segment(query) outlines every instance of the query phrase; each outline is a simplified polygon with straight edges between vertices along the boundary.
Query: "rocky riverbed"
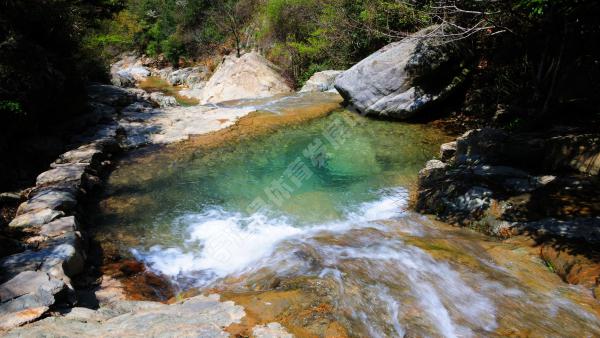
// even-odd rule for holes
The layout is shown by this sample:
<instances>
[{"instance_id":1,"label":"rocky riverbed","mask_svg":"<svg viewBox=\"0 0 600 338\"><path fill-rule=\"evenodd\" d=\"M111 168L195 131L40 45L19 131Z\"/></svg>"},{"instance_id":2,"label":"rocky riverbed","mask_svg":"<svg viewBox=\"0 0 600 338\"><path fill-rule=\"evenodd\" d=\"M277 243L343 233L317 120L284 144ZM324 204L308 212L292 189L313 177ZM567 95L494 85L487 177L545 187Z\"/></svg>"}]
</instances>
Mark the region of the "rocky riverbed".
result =
<instances>
[{"instance_id":1,"label":"rocky riverbed","mask_svg":"<svg viewBox=\"0 0 600 338\"><path fill-rule=\"evenodd\" d=\"M4 200L23 201L16 210L14 219L7 208L10 221L8 232L12 245L1 259L0 312L2 330L7 330L44 317L50 317L43 323L13 335L34 335L37 328L49 334L55 330L73 335L93 329L100 337L114 330L108 325L102 325L107 331L97 330L93 327L86 328L82 323L119 321L136 324L140 317L125 319L122 314L150 309L154 311L142 316L180 316L181 308L205 309L207 316L193 319L201 323L195 333L222 336L221 328L238 321L244 315L240 307L218 302L218 297L197 297L176 306L162 306L158 303L126 303L127 285L107 275L93 292L86 291L90 272L87 264L99 253L89 249L90 243L85 228L89 226L85 205L91 196L101 187L103 177L112 169L114 157L122 152L149 145L164 145L185 140L191 136L205 134L231 126L241 117L257 111L274 112L279 110L279 99L255 100L254 104L233 102L223 105L181 106L175 98L160 92L147 92L141 89L96 84L88 87L91 112L99 122L85 133L73 139L74 149L64 153L51 165L49 170L39 175L35 186L18 194L5 194ZM124 68L114 74L119 85L128 86L145 81L150 74L142 67L128 64L126 59L112 68ZM199 81L195 74L200 70L194 69L161 72L173 84L194 84ZM284 330L276 324L265 326L256 325L256 336L284 334ZM339 106L340 99L334 94L323 94L323 106L316 111L327 111ZM219 69L248 76L233 63ZM283 101L301 101L310 93L282 98ZM102 310L94 311L79 307L78 304L92 307L100 305ZM215 306L223 306L222 315L215 313ZM309 107L302 119L312 115ZM173 332L181 332L182 328L172 327ZM154 332L165 331L157 325ZM262 96L251 92L243 95ZM183 319L187 326L195 324Z\"/></svg>"}]
</instances>

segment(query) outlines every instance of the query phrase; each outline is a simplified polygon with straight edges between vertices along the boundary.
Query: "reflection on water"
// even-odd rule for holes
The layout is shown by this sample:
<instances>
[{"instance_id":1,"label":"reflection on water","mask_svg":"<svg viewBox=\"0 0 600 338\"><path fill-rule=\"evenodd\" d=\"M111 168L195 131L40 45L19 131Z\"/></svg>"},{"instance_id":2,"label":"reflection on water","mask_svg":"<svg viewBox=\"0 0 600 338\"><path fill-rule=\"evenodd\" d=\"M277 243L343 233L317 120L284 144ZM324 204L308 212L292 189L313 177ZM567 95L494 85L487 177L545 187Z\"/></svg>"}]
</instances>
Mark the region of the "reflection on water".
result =
<instances>
[{"instance_id":1,"label":"reflection on water","mask_svg":"<svg viewBox=\"0 0 600 338\"><path fill-rule=\"evenodd\" d=\"M414 184L417 172L447 138L436 130L423 126L368 120L348 112L336 112L326 117L239 142L230 142L215 148L187 150L174 156L141 155L125 160L110 178L107 198L101 202L98 239L120 239L121 250L144 261L154 270L167 275L183 289L194 287L218 291L246 307L248 315L264 321L277 320L297 335L404 336L460 337L503 336L600 336L597 304L577 288L565 285L526 249L492 241L474 233L448 227L407 211L409 185Z\"/></svg>"}]
</instances>

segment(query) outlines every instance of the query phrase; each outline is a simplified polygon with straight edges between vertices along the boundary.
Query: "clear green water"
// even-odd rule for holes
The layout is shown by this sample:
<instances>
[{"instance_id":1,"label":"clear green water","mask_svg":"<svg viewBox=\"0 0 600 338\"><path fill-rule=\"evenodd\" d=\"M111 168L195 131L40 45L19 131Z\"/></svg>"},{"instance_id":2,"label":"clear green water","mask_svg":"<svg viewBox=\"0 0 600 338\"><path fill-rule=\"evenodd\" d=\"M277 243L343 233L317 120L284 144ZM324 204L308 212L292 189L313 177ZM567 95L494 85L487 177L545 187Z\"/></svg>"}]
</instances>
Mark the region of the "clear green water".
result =
<instances>
[{"instance_id":1,"label":"clear green water","mask_svg":"<svg viewBox=\"0 0 600 338\"><path fill-rule=\"evenodd\" d=\"M148 159L141 155L125 160L111 176L108 183L108 198L104 203L106 207L98 221L107 232L116 231L138 238L141 248L157 244L168 245L181 243L185 239L187 224L178 221L180 217L218 207L229 212L252 213L258 204L266 208L261 211L273 218L284 217L291 218L296 226L340 220L349 206L377 199L381 189L393 187L408 187L415 182L418 170L438 152L439 144L448 139L440 131L426 126L370 120L344 110L302 125L283 128L269 135L237 143L229 144L207 151L199 150L178 158L176 162L169 156L154 156ZM311 145L321 142L322 147L317 156L303 154ZM306 174L305 179L285 172L295 165ZM336 129L333 144L325 135L329 129Z\"/></svg>"}]
</instances>

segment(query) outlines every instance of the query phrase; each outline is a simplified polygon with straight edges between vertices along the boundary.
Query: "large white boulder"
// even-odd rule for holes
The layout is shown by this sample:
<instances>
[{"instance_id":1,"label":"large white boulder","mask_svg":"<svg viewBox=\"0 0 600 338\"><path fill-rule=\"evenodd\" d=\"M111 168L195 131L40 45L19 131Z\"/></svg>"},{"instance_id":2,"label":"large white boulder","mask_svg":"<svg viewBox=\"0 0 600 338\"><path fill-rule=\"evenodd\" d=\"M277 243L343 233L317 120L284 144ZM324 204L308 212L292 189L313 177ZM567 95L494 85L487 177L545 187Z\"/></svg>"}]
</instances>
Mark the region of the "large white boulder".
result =
<instances>
[{"instance_id":1,"label":"large white boulder","mask_svg":"<svg viewBox=\"0 0 600 338\"><path fill-rule=\"evenodd\" d=\"M203 89L199 98L201 104L221 102L242 99L267 97L282 94L290 93L292 90L285 80L277 71L275 66L258 53L254 52L250 52L245 54L238 58L234 55L226 57L216 70Z\"/></svg>"}]
</instances>

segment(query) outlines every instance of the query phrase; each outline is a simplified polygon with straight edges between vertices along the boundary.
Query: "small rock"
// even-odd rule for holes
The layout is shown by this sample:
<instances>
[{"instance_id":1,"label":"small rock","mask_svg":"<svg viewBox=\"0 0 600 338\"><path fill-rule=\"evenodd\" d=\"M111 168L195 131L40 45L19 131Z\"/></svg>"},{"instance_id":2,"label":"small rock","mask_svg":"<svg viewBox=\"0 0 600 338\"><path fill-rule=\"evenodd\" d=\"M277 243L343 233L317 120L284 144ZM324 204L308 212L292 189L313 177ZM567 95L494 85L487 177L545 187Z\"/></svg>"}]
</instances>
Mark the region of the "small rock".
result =
<instances>
[{"instance_id":1,"label":"small rock","mask_svg":"<svg viewBox=\"0 0 600 338\"><path fill-rule=\"evenodd\" d=\"M27 309L53 305L55 301L53 294L51 292L43 290L38 290L40 291L31 294L27 294L17 298L11 300L0 305L0 315L4 315L21 311Z\"/></svg>"},{"instance_id":2,"label":"small rock","mask_svg":"<svg viewBox=\"0 0 600 338\"><path fill-rule=\"evenodd\" d=\"M440 157L441 161L446 162L451 162L453 159L456 153L457 145L457 143L458 142L455 141L451 142L445 143L440 146Z\"/></svg>"},{"instance_id":3,"label":"small rock","mask_svg":"<svg viewBox=\"0 0 600 338\"><path fill-rule=\"evenodd\" d=\"M21 200L21 196L19 193L9 192L3 192L5 193L0 193L0 203L17 203Z\"/></svg>"},{"instance_id":4,"label":"small rock","mask_svg":"<svg viewBox=\"0 0 600 338\"><path fill-rule=\"evenodd\" d=\"M265 325L257 325L253 327L252 332L253 336L257 338L292 338L293 336L292 334L288 333L282 325L276 322L272 322Z\"/></svg>"},{"instance_id":5,"label":"small rock","mask_svg":"<svg viewBox=\"0 0 600 338\"><path fill-rule=\"evenodd\" d=\"M46 250L46 256L44 257L44 261L40 269L43 271L48 272L52 277L69 281L69 279L64 277L72 277L82 272L84 268L84 259L81 254L76 248L76 245L70 244L62 244Z\"/></svg>"},{"instance_id":6,"label":"small rock","mask_svg":"<svg viewBox=\"0 0 600 338\"><path fill-rule=\"evenodd\" d=\"M177 101L176 101L175 97L171 96L164 95L163 93L158 92L154 92L150 94L150 99L160 106L161 107L173 107L178 105Z\"/></svg>"},{"instance_id":7,"label":"small rock","mask_svg":"<svg viewBox=\"0 0 600 338\"><path fill-rule=\"evenodd\" d=\"M48 306L39 306L41 307L28 308L18 311L10 313L4 315L0 315L0 330L6 330L17 327L22 325L33 321L41 317L49 308Z\"/></svg>"},{"instance_id":8,"label":"small rock","mask_svg":"<svg viewBox=\"0 0 600 338\"><path fill-rule=\"evenodd\" d=\"M38 251L33 251L29 250L0 259L0 280L5 281L9 280L24 271L33 271L40 270L48 273L52 277L69 282L69 278L82 272L84 265L84 257L82 256L80 239L78 233L68 233L60 237L54 238L52 242L48 243L48 247Z\"/></svg>"},{"instance_id":9,"label":"small rock","mask_svg":"<svg viewBox=\"0 0 600 338\"><path fill-rule=\"evenodd\" d=\"M433 179L435 175L436 176L443 174L445 170L448 166L448 164L438 160L431 160L426 163L425 168L422 169L419 173L419 179L422 180L426 180Z\"/></svg>"},{"instance_id":10,"label":"small rock","mask_svg":"<svg viewBox=\"0 0 600 338\"><path fill-rule=\"evenodd\" d=\"M49 281L49 276L45 273L37 271L23 271L13 278L0 286L0 302L5 302L23 295L35 292L39 287L41 285Z\"/></svg>"},{"instance_id":11,"label":"small rock","mask_svg":"<svg viewBox=\"0 0 600 338\"><path fill-rule=\"evenodd\" d=\"M458 164L469 163L475 163L498 164L502 159L502 154L501 145L504 144L508 136L505 132L497 129L489 128L482 128L484 129L470 130L457 139L456 152L456 161Z\"/></svg>"},{"instance_id":12,"label":"small rock","mask_svg":"<svg viewBox=\"0 0 600 338\"><path fill-rule=\"evenodd\" d=\"M39 269L44 259L45 253L28 250L23 252L11 255L0 259L0 274L1 278L0 280L5 281L9 280L16 276L23 271L34 271Z\"/></svg>"},{"instance_id":13,"label":"small rock","mask_svg":"<svg viewBox=\"0 0 600 338\"><path fill-rule=\"evenodd\" d=\"M23 228L37 226L50 222L64 215L64 212L56 210L48 209L41 209L22 214L16 217L9 223L9 227L16 228Z\"/></svg>"},{"instance_id":14,"label":"small rock","mask_svg":"<svg viewBox=\"0 0 600 338\"><path fill-rule=\"evenodd\" d=\"M475 186L469 190L464 194L456 199L455 203L455 207L458 211L462 211L468 213L473 213L487 209L491 205L492 201L493 192L487 188Z\"/></svg>"},{"instance_id":15,"label":"small rock","mask_svg":"<svg viewBox=\"0 0 600 338\"><path fill-rule=\"evenodd\" d=\"M87 166L84 164L70 164L70 165L58 167L47 171L42 173L37 177L36 182L37 185L46 185L55 184L60 185L66 183L69 185L80 186L82 178Z\"/></svg>"},{"instance_id":16,"label":"small rock","mask_svg":"<svg viewBox=\"0 0 600 338\"><path fill-rule=\"evenodd\" d=\"M477 176L500 180L503 178L512 178L531 179L528 173L522 170L511 167L505 166L479 165L476 165L478 166L473 167L473 174L477 175Z\"/></svg>"},{"instance_id":17,"label":"small rock","mask_svg":"<svg viewBox=\"0 0 600 338\"><path fill-rule=\"evenodd\" d=\"M40 234L49 237L54 237L62 235L69 232L74 232L78 230L78 225L77 221L74 216L69 216L60 218L59 218L49 223L45 224L41 227Z\"/></svg>"},{"instance_id":18,"label":"small rock","mask_svg":"<svg viewBox=\"0 0 600 338\"><path fill-rule=\"evenodd\" d=\"M27 201L20 205L17 211L17 215L21 215L33 211L43 209L49 209L67 211L75 207L77 203L75 196L71 192L54 189L48 189L36 193Z\"/></svg>"},{"instance_id":19,"label":"small rock","mask_svg":"<svg viewBox=\"0 0 600 338\"><path fill-rule=\"evenodd\" d=\"M98 147L94 144L88 144L67 152L59 156L59 158L50 167L57 167L61 165L78 163L85 164L96 164L100 161L100 157L103 155L103 151Z\"/></svg>"}]
</instances>

